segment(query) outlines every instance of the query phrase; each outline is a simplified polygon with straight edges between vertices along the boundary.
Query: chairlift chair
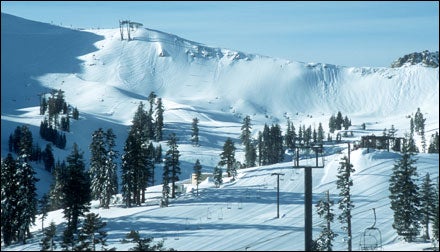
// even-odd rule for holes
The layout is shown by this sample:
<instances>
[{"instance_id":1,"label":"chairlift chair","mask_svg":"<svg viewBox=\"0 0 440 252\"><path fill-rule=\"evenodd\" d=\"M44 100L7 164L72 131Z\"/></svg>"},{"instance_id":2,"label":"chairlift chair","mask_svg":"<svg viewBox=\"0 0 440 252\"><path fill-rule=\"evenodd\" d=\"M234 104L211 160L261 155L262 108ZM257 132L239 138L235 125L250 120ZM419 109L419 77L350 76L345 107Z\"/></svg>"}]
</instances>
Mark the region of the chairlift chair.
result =
<instances>
[{"instance_id":1,"label":"chairlift chair","mask_svg":"<svg viewBox=\"0 0 440 252\"><path fill-rule=\"evenodd\" d=\"M375 227L376 221L376 217L375 208L372 208L374 215L374 222L372 226L364 230L363 234L360 238L360 250L365 251L382 250L382 238L381 231L377 228Z\"/></svg>"}]
</instances>

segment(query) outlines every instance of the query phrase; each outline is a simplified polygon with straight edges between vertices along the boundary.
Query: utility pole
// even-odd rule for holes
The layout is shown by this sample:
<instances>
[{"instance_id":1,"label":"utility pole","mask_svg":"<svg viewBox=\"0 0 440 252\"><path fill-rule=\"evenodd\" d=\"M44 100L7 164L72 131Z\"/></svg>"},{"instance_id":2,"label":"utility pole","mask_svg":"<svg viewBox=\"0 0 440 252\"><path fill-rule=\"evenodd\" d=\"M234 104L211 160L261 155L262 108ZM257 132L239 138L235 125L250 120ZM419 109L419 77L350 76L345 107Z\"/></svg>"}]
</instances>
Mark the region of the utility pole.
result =
<instances>
[{"instance_id":1,"label":"utility pole","mask_svg":"<svg viewBox=\"0 0 440 252\"><path fill-rule=\"evenodd\" d=\"M272 173L271 176L276 175L277 177L277 218L279 218L279 177L280 175L283 176L285 175L282 173Z\"/></svg>"},{"instance_id":2,"label":"utility pole","mask_svg":"<svg viewBox=\"0 0 440 252\"><path fill-rule=\"evenodd\" d=\"M347 228L348 238L348 251L352 251L352 237L351 218L351 211L349 207L348 212ZM350 150L350 144L348 141L348 162L346 166L348 177L350 177ZM350 194L348 194L348 202L350 202L351 201L350 196Z\"/></svg>"}]
</instances>

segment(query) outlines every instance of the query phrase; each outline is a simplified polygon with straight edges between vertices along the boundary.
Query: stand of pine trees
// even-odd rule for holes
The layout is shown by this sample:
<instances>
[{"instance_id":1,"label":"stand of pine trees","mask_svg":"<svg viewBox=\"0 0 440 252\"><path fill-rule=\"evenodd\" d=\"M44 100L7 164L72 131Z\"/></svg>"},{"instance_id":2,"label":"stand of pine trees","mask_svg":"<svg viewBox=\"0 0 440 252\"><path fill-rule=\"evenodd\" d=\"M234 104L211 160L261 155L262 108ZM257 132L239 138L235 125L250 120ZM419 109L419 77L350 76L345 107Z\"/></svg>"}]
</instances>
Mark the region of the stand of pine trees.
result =
<instances>
[{"instance_id":1,"label":"stand of pine trees","mask_svg":"<svg viewBox=\"0 0 440 252\"><path fill-rule=\"evenodd\" d=\"M92 195L94 199L99 199L101 207L109 208L110 200L113 195L118 193L117 170L117 166L115 160L117 157L117 152L115 149L115 139L116 137L111 129L109 129L105 132L100 128L92 134L92 143L90 144L91 156L91 163L89 172L91 179L91 183Z\"/></svg>"}]
</instances>

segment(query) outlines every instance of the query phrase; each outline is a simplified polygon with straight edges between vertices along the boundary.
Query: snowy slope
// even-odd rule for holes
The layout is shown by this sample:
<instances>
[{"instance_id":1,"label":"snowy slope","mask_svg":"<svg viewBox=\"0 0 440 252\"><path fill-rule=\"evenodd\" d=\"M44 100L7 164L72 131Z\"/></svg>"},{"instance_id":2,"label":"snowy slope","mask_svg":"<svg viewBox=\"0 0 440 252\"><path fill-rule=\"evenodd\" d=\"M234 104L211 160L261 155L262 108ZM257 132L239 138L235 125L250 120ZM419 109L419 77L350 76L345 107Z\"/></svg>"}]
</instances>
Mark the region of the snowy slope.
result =
<instances>
[{"instance_id":1,"label":"snowy slope","mask_svg":"<svg viewBox=\"0 0 440 252\"><path fill-rule=\"evenodd\" d=\"M54 88L65 91L67 102L79 108L81 120L72 122L66 150L56 150L55 154L60 160L70 153L73 142L78 143L87 161L91 134L100 127L113 129L117 137L117 146L121 153L132 117L140 101L146 102L148 94L153 91L164 100L165 136L174 131L178 136L182 170L181 180L189 178L195 160L200 159L205 172L209 172L218 162L222 146L227 137L232 137L238 149L236 156L242 162L244 155L238 140L242 119L245 115L251 115L254 135L263 128L264 123L278 123L284 127L287 116L297 125L303 124L315 126L322 121L325 131L329 116L339 111L351 118L356 131L353 141L363 134L379 134L394 123L400 137L409 130L409 120L406 116L415 113L418 106L425 115L427 136L439 129L439 68L429 68L419 64L397 68L355 68L316 63L295 62L211 47L156 30L143 28L132 32L134 41L120 41L119 29L78 31L27 20L2 13L1 32L2 59L1 70L2 112L1 149L2 157L6 155L8 135L19 125L28 123L33 133L34 141L42 146L47 143L37 135L40 122L38 94ZM238 182L225 184L221 189L214 189L208 181L200 199L188 194L179 197L169 208L161 209L157 205L126 209L115 206L109 210L93 209L108 221L109 238L111 245L124 250L128 247L118 242L130 227L159 238L167 238L165 246L183 250L244 250L248 247L254 250L303 250L303 192L302 171L294 172L285 167L290 164L285 164L241 170ZM371 207L377 208L378 226L382 231L384 244L399 246L395 231L391 228L392 213L388 206L388 180L392 165L399 154L382 152L367 153L363 150L353 151L355 215L354 227L357 233L353 240L353 247L357 248L360 231L371 225ZM337 163L346 152L345 145L329 147L326 168L314 172L314 202L323 196L323 192L330 189L332 198L337 199L335 184ZM435 179L438 175L438 155L419 154L419 174L429 171ZM283 171L287 175L281 186L281 219L275 219L276 209L275 179L269 175L274 171ZM199 118L201 148L190 145L191 123L194 116ZM39 196L46 191L52 178L36 164L39 178ZM159 186L148 190L153 202L157 202ZM338 224L334 227L340 234L335 249L345 249ZM38 250L38 242L14 249ZM63 222L59 211L50 215L58 224ZM315 236L319 231L319 219L314 215ZM358 130L361 123L367 123L367 131ZM191 242L195 237L201 242ZM166 140L161 146L166 149Z\"/></svg>"}]
</instances>

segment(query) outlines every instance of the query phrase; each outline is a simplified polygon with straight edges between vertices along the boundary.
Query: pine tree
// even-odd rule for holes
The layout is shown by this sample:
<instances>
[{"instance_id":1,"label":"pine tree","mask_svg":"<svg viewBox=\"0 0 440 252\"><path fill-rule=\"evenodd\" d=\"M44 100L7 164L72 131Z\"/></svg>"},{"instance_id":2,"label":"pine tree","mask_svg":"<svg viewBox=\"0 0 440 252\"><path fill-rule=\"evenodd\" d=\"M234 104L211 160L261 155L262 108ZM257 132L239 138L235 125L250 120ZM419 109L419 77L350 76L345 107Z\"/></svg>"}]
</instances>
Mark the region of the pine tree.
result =
<instances>
[{"instance_id":1,"label":"pine tree","mask_svg":"<svg viewBox=\"0 0 440 252\"><path fill-rule=\"evenodd\" d=\"M335 129L337 130L341 130L342 129L342 125L344 120L343 119L342 114L339 110L338 112L335 120L335 127L336 125Z\"/></svg>"},{"instance_id":2,"label":"pine tree","mask_svg":"<svg viewBox=\"0 0 440 252\"><path fill-rule=\"evenodd\" d=\"M152 156L148 152L148 145L150 137L150 131L152 126L151 119L148 114L144 109L144 105L141 101L132 121L132 125L124 147L124 154L122 157L122 192L124 201L129 208L133 202L137 205L141 205L141 203L144 198L144 193L148 183L151 179L151 166L153 161L149 158Z\"/></svg>"},{"instance_id":3,"label":"pine tree","mask_svg":"<svg viewBox=\"0 0 440 252\"><path fill-rule=\"evenodd\" d=\"M66 177L66 165L64 161L61 163L58 161L54 168L53 173L54 180L52 184L51 185L49 195L50 207L50 211L56 210L62 208L63 206L63 199L65 198L64 191L63 186L64 188Z\"/></svg>"},{"instance_id":4,"label":"pine tree","mask_svg":"<svg viewBox=\"0 0 440 252\"><path fill-rule=\"evenodd\" d=\"M406 241L411 242L415 236L419 234L419 218L420 214L419 209L420 203L419 194L419 188L416 183L417 171L417 167L415 166L416 160L412 158L412 155L407 144L404 144L402 150L402 158L394 163L393 172L390 178L389 185L391 205L391 209L394 211L394 221L392 225L393 227L397 231L398 235L403 236Z\"/></svg>"},{"instance_id":5,"label":"pine tree","mask_svg":"<svg viewBox=\"0 0 440 252\"><path fill-rule=\"evenodd\" d=\"M332 251L333 244L332 243L337 235L332 231L330 226L334 219L334 215L332 212L333 201L330 201L329 196L328 190L326 194L327 195L326 200L319 200L315 206L317 207L317 211L318 215L326 221L326 225L322 225L322 230L318 238L313 241L313 251Z\"/></svg>"},{"instance_id":6,"label":"pine tree","mask_svg":"<svg viewBox=\"0 0 440 252\"><path fill-rule=\"evenodd\" d=\"M166 158L165 156L166 161L165 165L169 167L170 171L170 175L169 179L172 184L171 191L171 198L175 198L175 184L179 179L178 175L181 173L180 169L180 165L179 158L180 156L178 148L176 135L173 132L169 137L168 145L169 149L166 153Z\"/></svg>"},{"instance_id":7,"label":"pine tree","mask_svg":"<svg viewBox=\"0 0 440 252\"><path fill-rule=\"evenodd\" d=\"M439 180L437 177L437 181L434 196L436 200L434 201L434 205L432 209L431 219L432 225L432 229L433 233L432 238L437 244L436 245L438 249L439 237Z\"/></svg>"},{"instance_id":8,"label":"pine tree","mask_svg":"<svg viewBox=\"0 0 440 252\"><path fill-rule=\"evenodd\" d=\"M41 246L41 251L54 251L55 248L56 250L55 236L56 238L56 226L54 222L53 221L49 224L51 225L45 229L44 228L43 237L40 244Z\"/></svg>"},{"instance_id":9,"label":"pine tree","mask_svg":"<svg viewBox=\"0 0 440 252\"><path fill-rule=\"evenodd\" d=\"M30 225L35 223L35 216L37 212L37 194L36 183L40 180L34 177L36 173L28 162L30 159L29 145L32 141L32 135L26 126L22 126L22 136L19 145L19 155L17 159L17 167L16 174L17 182L19 186L17 192L18 203L16 209L18 218L15 224L18 228L18 240L26 244L26 239L31 236L29 229Z\"/></svg>"},{"instance_id":10,"label":"pine tree","mask_svg":"<svg viewBox=\"0 0 440 252\"><path fill-rule=\"evenodd\" d=\"M338 218L341 223L347 225L342 226L342 230L347 231L348 252L352 250L352 245L351 222L351 217L352 219L351 211L354 207L353 203L351 199L351 194L350 189L353 185L353 182L350 174L354 172L353 166L345 155L339 165L342 165L338 168L337 183L337 189L341 189L340 190L339 196L342 197L338 200L339 208L342 211Z\"/></svg>"},{"instance_id":11,"label":"pine tree","mask_svg":"<svg viewBox=\"0 0 440 252\"><path fill-rule=\"evenodd\" d=\"M169 185L170 177L170 164L169 159L166 159L163 168L162 181L163 185L162 188L162 192L161 207L167 207L169 203L169 199L170 189Z\"/></svg>"},{"instance_id":12,"label":"pine tree","mask_svg":"<svg viewBox=\"0 0 440 252\"><path fill-rule=\"evenodd\" d=\"M324 139L324 132L321 122L320 122L318 127L317 138L317 142L322 144Z\"/></svg>"},{"instance_id":13,"label":"pine tree","mask_svg":"<svg viewBox=\"0 0 440 252\"><path fill-rule=\"evenodd\" d=\"M132 251L174 251L174 249L166 249L163 245L163 240L155 244L150 244L154 241L152 237L148 238L141 238L138 231L131 230L126 236L127 239L132 239L131 241L123 240L125 242L129 242L134 243L137 245L129 250Z\"/></svg>"},{"instance_id":14,"label":"pine tree","mask_svg":"<svg viewBox=\"0 0 440 252\"><path fill-rule=\"evenodd\" d=\"M430 239L429 232L429 228L430 220L432 219L434 211L435 205L435 201L438 201L438 198L436 198L434 185L432 183L429 173L427 173L420 189L420 206L421 222L424 227L425 232L424 237L427 241L428 240Z\"/></svg>"},{"instance_id":15,"label":"pine tree","mask_svg":"<svg viewBox=\"0 0 440 252\"><path fill-rule=\"evenodd\" d=\"M236 160L235 159L235 147L233 142L231 138L228 138L225 143L223 147L223 151L220 155L220 159L221 159L218 164L220 166L226 166L226 170L228 177L233 177L234 181L237 173L235 169L234 164Z\"/></svg>"},{"instance_id":16,"label":"pine tree","mask_svg":"<svg viewBox=\"0 0 440 252\"><path fill-rule=\"evenodd\" d=\"M49 195L45 193L39 201L38 200L39 204L41 217L42 231L44 230L44 221L46 218L50 209L50 206Z\"/></svg>"},{"instance_id":17,"label":"pine tree","mask_svg":"<svg viewBox=\"0 0 440 252\"><path fill-rule=\"evenodd\" d=\"M44 115L47 109L47 105L48 106L46 98L43 96L40 103L40 115Z\"/></svg>"},{"instance_id":18,"label":"pine tree","mask_svg":"<svg viewBox=\"0 0 440 252\"><path fill-rule=\"evenodd\" d=\"M76 233L73 226L67 226L63 232L61 246L63 249L63 251L74 251L77 244L77 239L76 239L74 234Z\"/></svg>"},{"instance_id":19,"label":"pine tree","mask_svg":"<svg viewBox=\"0 0 440 252\"><path fill-rule=\"evenodd\" d=\"M106 132L106 141L107 151L106 164L107 168L106 173L106 177L107 177L104 196L104 207L108 207L110 203L111 196L118 193L118 186L117 169L117 165L116 160L118 157L118 152L119 151L115 150L116 144L115 140L116 136L110 127Z\"/></svg>"},{"instance_id":20,"label":"pine tree","mask_svg":"<svg viewBox=\"0 0 440 252\"><path fill-rule=\"evenodd\" d=\"M223 172L221 167L217 166L214 169L213 175L213 179L216 187L218 188L223 182L223 174L222 174Z\"/></svg>"},{"instance_id":21,"label":"pine tree","mask_svg":"<svg viewBox=\"0 0 440 252\"><path fill-rule=\"evenodd\" d=\"M198 187L201 181L201 173L202 167L200 163L199 159L197 159L193 169L194 169L195 178L196 182L197 194L196 193L197 197L199 195L198 191Z\"/></svg>"},{"instance_id":22,"label":"pine tree","mask_svg":"<svg viewBox=\"0 0 440 252\"><path fill-rule=\"evenodd\" d=\"M395 134L397 131L394 126L395 125L391 125L391 127L389 131L388 130L388 135L391 137L395 137Z\"/></svg>"},{"instance_id":23,"label":"pine tree","mask_svg":"<svg viewBox=\"0 0 440 252\"><path fill-rule=\"evenodd\" d=\"M295 147L295 143L296 137L295 128L292 123L291 123L289 119L287 122L287 127L285 135L285 147L289 149L294 149Z\"/></svg>"},{"instance_id":24,"label":"pine tree","mask_svg":"<svg viewBox=\"0 0 440 252\"><path fill-rule=\"evenodd\" d=\"M16 222L19 217L16 209L18 205L18 196L17 194L19 186L16 172L17 168L17 163L13 158L11 153L8 153L7 157L1 160L1 226L2 238L5 246L9 246L17 237L17 227Z\"/></svg>"},{"instance_id":25,"label":"pine tree","mask_svg":"<svg viewBox=\"0 0 440 252\"><path fill-rule=\"evenodd\" d=\"M269 164L272 164L280 162L283 160L284 153L283 148L283 139L282 135L281 128L277 123L276 125L272 125L269 132L269 136L268 143L270 147L269 148ZM311 135L311 130L310 132L310 137Z\"/></svg>"},{"instance_id":26,"label":"pine tree","mask_svg":"<svg viewBox=\"0 0 440 252\"><path fill-rule=\"evenodd\" d=\"M76 120L80 119L79 118L79 112L76 106L73 110L72 114L72 118Z\"/></svg>"},{"instance_id":27,"label":"pine tree","mask_svg":"<svg viewBox=\"0 0 440 252\"><path fill-rule=\"evenodd\" d=\"M52 150L51 144L46 144L46 147L42 154L43 158L43 162L46 170L50 172L52 172L55 166L55 161L54 156Z\"/></svg>"},{"instance_id":28,"label":"pine tree","mask_svg":"<svg viewBox=\"0 0 440 252\"><path fill-rule=\"evenodd\" d=\"M162 148L160 144L155 148L155 162L157 163L161 163L162 161ZM153 173L153 177L154 179L154 175ZM154 183L153 184L154 186Z\"/></svg>"},{"instance_id":29,"label":"pine tree","mask_svg":"<svg viewBox=\"0 0 440 252\"><path fill-rule=\"evenodd\" d=\"M336 117L333 115L332 115L329 120L329 129L330 133L334 133L334 132L336 128Z\"/></svg>"},{"instance_id":30,"label":"pine tree","mask_svg":"<svg viewBox=\"0 0 440 252\"><path fill-rule=\"evenodd\" d=\"M348 130L351 125L351 120L349 120L349 119L346 115L343 120L343 124L344 130Z\"/></svg>"},{"instance_id":31,"label":"pine tree","mask_svg":"<svg viewBox=\"0 0 440 252\"><path fill-rule=\"evenodd\" d=\"M428 148L428 153L439 153L439 136L438 132L435 132L435 134L432 134L429 147Z\"/></svg>"},{"instance_id":32,"label":"pine tree","mask_svg":"<svg viewBox=\"0 0 440 252\"><path fill-rule=\"evenodd\" d=\"M195 118L194 119L193 117L192 128L191 140L194 146L199 146L199 130L198 125L199 121L197 117Z\"/></svg>"},{"instance_id":33,"label":"pine tree","mask_svg":"<svg viewBox=\"0 0 440 252\"><path fill-rule=\"evenodd\" d=\"M95 199L99 199L101 207L107 208L109 207L111 196L117 193L117 188L116 165L115 160L117 156L117 151L114 150L115 146L115 139L116 137L111 129L108 129L106 133L100 128L92 134L92 142L89 147L91 151L91 166L89 171L91 178L91 183L92 195Z\"/></svg>"},{"instance_id":34,"label":"pine tree","mask_svg":"<svg viewBox=\"0 0 440 252\"><path fill-rule=\"evenodd\" d=\"M246 116L243 120L243 123L241 127L241 131L240 139L242 143L242 145L246 146L251 140L251 128L252 130L251 120L250 116Z\"/></svg>"},{"instance_id":35,"label":"pine tree","mask_svg":"<svg viewBox=\"0 0 440 252\"><path fill-rule=\"evenodd\" d=\"M256 159L257 157L256 148L253 142L251 141L245 145L245 166L248 167L252 167L256 166Z\"/></svg>"},{"instance_id":36,"label":"pine tree","mask_svg":"<svg viewBox=\"0 0 440 252\"><path fill-rule=\"evenodd\" d=\"M80 152L76 143L74 143L72 152L67 158L67 162L65 183L62 189L65 196L63 199L64 217L67 219L69 232L77 233L79 217L84 215L85 212L89 211L91 198L90 179L85 169L85 165L83 159L83 154Z\"/></svg>"},{"instance_id":37,"label":"pine tree","mask_svg":"<svg viewBox=\"0 0 440 252\"><path fill-rule=\"evenodd\" d=\"M105 246L107 246L106 242L107 232L102 230L106 226L106 222L103 222L98 214L92 213L88 213L85 217L83 224L78 236L78 243L75 248L75 250L86 251L96 251L96 245L101 244L101 250L106 250Z\"/></svg>"},{"instance_id":38,"label":"pine tree","mask_svg":"<svg viewBox=\"0 0 440 252\"><path fill-rule=\"evenodd\" d=\"M162 138L163 133L162 132L164 124L164 116L163 118L164 109L161 98L158 98L157 101L156 116L156 120L155 127L156 125L155 131L156 141L162 141L163 136Z\"/></svg>"},{"instance_id":39,"label":"pine tree","mask_svg":"<svg viewBox=\"0 0 440 252\"><path fill-rule=\"evenodd\" d=\"M103 194L104 188L104 184L107 178L105 175L106 168L106 153L107 151L105 147L105 140L104 131L100 128L92 133L92 141L89 147L91 152L89 173L91 178L91 183L92 199L99 199L100 205L102 208L104 205L104 198Z\"/></svg>"}]
</instances>

